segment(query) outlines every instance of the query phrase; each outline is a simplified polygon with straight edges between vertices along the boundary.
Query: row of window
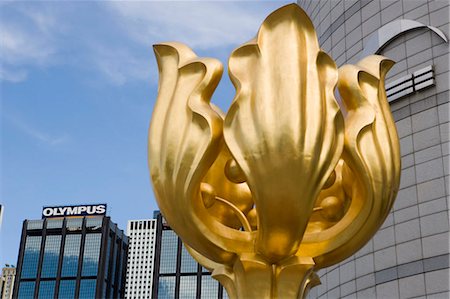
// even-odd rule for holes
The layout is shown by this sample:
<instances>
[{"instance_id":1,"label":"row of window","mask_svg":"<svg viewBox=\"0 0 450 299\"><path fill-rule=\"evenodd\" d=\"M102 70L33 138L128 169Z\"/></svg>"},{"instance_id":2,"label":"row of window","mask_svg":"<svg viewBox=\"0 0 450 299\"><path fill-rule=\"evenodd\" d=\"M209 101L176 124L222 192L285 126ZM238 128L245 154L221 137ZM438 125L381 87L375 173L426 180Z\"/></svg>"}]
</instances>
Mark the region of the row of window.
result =
<instances>
[{"instance_id":1,"label":"row of window","mask_svg":"<svg viewBox=\"0 0 450 299\"><path fill-rule=\"evenodd\" d=\"M42 230L44 227L44 223L46 223L46 229L59 229L63 228L64 219L40 219L38 220L27 220L27 230ZM81 230L84 218L66 218L66 228L69 230ZM102 227L103 217L96 217L92 218L85 218L86 222L85 226L88 229L96 229Z\"/></svg>"},{"instance_id":2,"label":"row of window","mask_svg":"<svg viewBox=\"0 0 450 299\"><path fill-rule=\"evenodd\" d=\"M80 283L80 292L78 298L83 299L95 299L96 279L82 279ZM61 280L59 287L59 299L67 299L75 297L76 284L76 280ZM53 298L55 295L56 280L51 280L49 281L41 281L39 285L38 295L38 299L42 299ZM35 299L34 295L36 284L34 281L27 281L25 282L21 282L18 292L18 298L23 299Z\"/></svg>"},{"instance_id":3,"label":"row of window","mask_svg":"<svg viewBox=\"0 0 450 299\"><path fill-rule=\"evenodd\" d=\"M188 299L205 299L218 298L219 294L219 283L208 275L203 275L205 276L201 276L200 286L200 290L197 290L197 276L181 276L179 282L180 285L179 290L180 293L178 294L179 298ZM166 277L160 277L158 287L158 299L171 299L175 298L176 282L176 276L168 276ZM223 290L223 298L228 298L225 290ZM196 296L200 292L200 297Z\"/></svg>"},{"instance_id":4,"label":"row of window","mask_svg":"<svg viewBox=\"0 0 450 299\"><path fill-rule=\"evenodd\" d=\"M57 274L62 239L62 235L48 235L45 241L43 261L41 269L41 278L55 278ZM77 275L78 265L78 261L81 250L81 235L67 235L63 249L61 277L73 277ZM83 256L82 271L81 276L93 276L97 275L101 241L101 233L86 234ZM38 273L38 266L42 236L27 236L26 241L21 275L21 279L37 278Z\"/></svg>"},{"instance_id":5,"label":"row of window","mask_svg":"<svg viewBox=\"0 0 450 299\"><path fill-rule=\"evenodd\" d=\"M145 221L130 221L130 228L131 232L133 230L151 229L155 229L156 225L156 220L147 220Z\"/></svg>"}]
</instances>

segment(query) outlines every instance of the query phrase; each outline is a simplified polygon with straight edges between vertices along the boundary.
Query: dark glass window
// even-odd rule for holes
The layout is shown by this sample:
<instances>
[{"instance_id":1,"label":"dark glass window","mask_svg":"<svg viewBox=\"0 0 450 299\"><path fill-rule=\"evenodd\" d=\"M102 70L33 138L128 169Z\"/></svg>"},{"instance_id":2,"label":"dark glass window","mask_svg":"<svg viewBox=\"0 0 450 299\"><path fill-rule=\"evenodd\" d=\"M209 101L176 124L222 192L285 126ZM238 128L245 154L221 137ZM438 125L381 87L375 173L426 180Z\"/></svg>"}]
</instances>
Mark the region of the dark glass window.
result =
<instances>
[{"instance_id":1,"label":"dark glass window","mask_svg":"<svg viewBox=\"0 0 450 299\"><path fill-rule=\"evenodd\" d=\"M163 231L162 237L161 248L160 269L160 273L164 274L165 273L175 273L176 270L177 256L178 236L174 232L170 230L165 230L167 231Z\"/></svg>"},{"instance_id":2,"label":"dark glass window","mask_svg":"<svg viewBox=\"0 0 450 299\"><path fill-rule=\"evenodd\" d=\"M55 287L56 281L52 280L53 281L41 281L39 285L39 299L44 299L53 298L54 296Z\"/></svg>"},{"instance_id":3,"label":"dark glass window","mask_svg":"<svg viewBox=\"0 0 450 299\"><path fill-rule=\"evenodd\" d=\"M60 251L61 239L61 235L50 235L46 237L44 253L44 257L42 267L42 271L41 276L44 278L52 278L56 277L58 265L58 260Z\"/></svg>"},{"instance_id":4,"label":"dark glass window","mask_svg":"<svg viewBox=\"0 0 450 299\"><path fill-rule=\"evenodd\" d=\"M66 220L66 227L68 231L80 231L82 230L82 226L83 218L70 218Z\"/></svg>"},{"instance_id":5,"label":"dark glass window","mask_svg":"<svg viewBox=\"0 0 450 299\"><path fill-rule=\"evenodd\" d=\"M188 299L193 298L191 299L196 299L197 283L197 277L195 276L181 276L180 279L180 285L179 298ZM216 297L210 297L212 298L216 298L217 294L216 293Z\"/></svg>"},{"instance_id":6,"label":"dark glass window","mask_svg":"<svg viewBox=\"0 0 450 299\"><path fill-rule=\"evenodd\" d=\"M86 227L87 229L93 231L91 230L96 230L101 228L102 226L103 218L87 218L86 221Z\"/></svg>"},{"instance_id":7,"label":"dark glass window","mask_svg":"<svg viewBox=\"0 0 450 299\"><path fill-rule=\"evenodd\" d=\"M39 230L43 229L43 224L44 220L28 220L27 223L27 229L30 230L34 230L39 229Z\"/></svg>"},{"instance_id":8,"label":"dark glass window","mask_svg":"<svg viewBox=\"0 0 450 299\"><path fill-rule=\"evenodd\" d=\"M21 278L36 278L37 274L37 270L39 258L41 242L42 236L27 236L25 246L22 270L21 274Z\"/></svg>"},{"instance_id":9,"label":"dark glass window","mask_svg":"<svg viewBox=\"0 0 450 299\"><path fill-rule=\"evenodd\" d=\"M93 276L97 275L98 269L99 257L101 241L101 233L94 233L92 234L87 234L86 237L84 248L83 262L82 269L82 276Z\"/></svg>"},{"instance_id":10,"label":"dark glass window","mask_svg":"<svg viewBox=\"0 0 450 299\"><path fill-rule=\"evenodd\" d=\"M223 297L221 298L225 299L229 299L229 297L227 293L225 288L223 288Z\"/></svg>"},{"instance_id":11,"label":"dark glass window","mask_svg":"<svg viewBox=\"0 0 450 299\"><path fill-rule=\"evenodd\" d=\"M181 273L196 273L197 271L197 263L191 256L183 245L182 247L181 264Z\"/></svg>"},{"instance_id":12,"label":"dark glass window","mask_svg":"<svg viewBox=\"0 0 450 299\"><path fill-rule=\"evenodd\" d=\"M47 229L62 228L63 220L61 219L48 219L47 222Z\"/></svg>"},{"instance_id":13,"label":"dark glass window","mask_svg":"<svg viewBox=\"0 0 450 299\"><path fill-rule=\"evenodd\" d=\"M118 281L118 286L121 286L122 284L122 271L123 259L126 253L122 246L122 251L117 253L120 254L118 269L118 276L119 274ZM122 245L123 247L123 244Z\"/></svg>"},{"instance_id":14,"label":"dark glass window","mask_svg":"<svg viewBox=\"0 0 450 299\"><path fill-rule=\"evenodd\" d=\"M208 275L204 275L202 276L201 285L201 298L208 299L213 298L217 298L218 294L219 283L210 276Z\"/></svg>"},{"instance_id":15,"label":"dark glass window","mask_svg":"<svg viewBox=\"0 0 450 299\"><path fill-rule=\"evenodd\" d=\"M175 296L175 278L176 277L173 276L169 277L159 277L158 294L158 299L173 299Z\"/></svg>"},{"instance_id":16,"label":"dark glass window","mask_svg":"<svg viewBox=\"0 0 450 299\"><path fill-rule=\"evenodd\" d=\"M59 290L59 294L58 298L61 299L73 299L75 296L76 281L74 280L61 280L60 283Z\"/></svg>"},{"instance_id":17,"label":"dark glass window","mask_svg":"<svg viewBox=\"0 0 450 299\"><path fill-rule=\"evenodd\" d=\"M112 266L111 271L111 281L112 285L114 285L116 270L118 247L116 246L118 246L117 242L115 242L113 250Z\"/></svg>"},{"instance_id":18,"label":"dark glass window","mask_svg":"<svg viewBox=\"0 0 450 299\"><path fill-rule=\"evenodd\" d=\"M62 270L62 277L74 277L77 275L78 261L80 249L81 239L81 235L67 235L65 241L63 261Z\"/></svg>"},{"instance_id":19,"label":"dark glass window","mask_svg":"<svg viewBox=\"0 0 450 299\"><path fill-rule=\"evenodd\" d=\"M18 292L18 299L33 299L34 297L35 282L20 282L20 284Z\"/></svg>"},{"instance_id":20,"label":"dark glass window","mask_svg":"<svg viewBox=\"0 0 450 299\"><path fill-rule=\"evenodd\" d=\"M105 276L108 281L110 279L108 271L109 271L109 267L110 259L109 260L110 256L111 236L110 234L108 237L106 253L105 271Z\"/></svg>"},{"instance_id":21,"label":"dark glass window","mask_svg":"<svg viewBox=\"0 0 450 299\"><path fill-rule=\"evenodd\" d=\"M94 279L82 279L80 284L80 288L79 299L95 299L96 280Z\"/></svg>"}]
</instances>

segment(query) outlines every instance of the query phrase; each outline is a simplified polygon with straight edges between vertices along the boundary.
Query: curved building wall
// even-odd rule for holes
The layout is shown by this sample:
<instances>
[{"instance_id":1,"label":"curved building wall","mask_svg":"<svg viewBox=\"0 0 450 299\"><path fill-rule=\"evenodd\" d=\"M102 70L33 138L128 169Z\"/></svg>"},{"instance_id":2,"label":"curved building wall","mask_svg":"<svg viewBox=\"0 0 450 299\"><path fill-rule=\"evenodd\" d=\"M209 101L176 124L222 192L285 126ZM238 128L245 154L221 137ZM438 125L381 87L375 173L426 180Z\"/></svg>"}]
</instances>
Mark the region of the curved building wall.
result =
<instances>
[{"instance_id":1,"label":"curved building wall","mask_svg":"<svg viewBox=\"0 0 450 299\"><path fill-rule=\"evenodd\" d=\"M426 27L401 34L377 53L393 59L397 62L387 76L386 85L403 82L404 90L389 98L400 139L402 159L402 173L400 190L394 208L380 230L369 243L353 256L338 265L319 271L322 285L311 290L309 298L450 298L449 287L449 159L449 44L437 34ZM301 0L297 3L308 13L315 25L321 46L339 65L358 62L360 52L374 42L370 37L381 27L395 20L408 19L435 27L449 38L449 1L404 0L400 1L377 0L371 1L331 1ZM430 71L427 83L421 85L420 80L412 81L412 74L420 75L423 69ZM408 79L413 83L408 88Z\"/></svg>"}]
</instances>

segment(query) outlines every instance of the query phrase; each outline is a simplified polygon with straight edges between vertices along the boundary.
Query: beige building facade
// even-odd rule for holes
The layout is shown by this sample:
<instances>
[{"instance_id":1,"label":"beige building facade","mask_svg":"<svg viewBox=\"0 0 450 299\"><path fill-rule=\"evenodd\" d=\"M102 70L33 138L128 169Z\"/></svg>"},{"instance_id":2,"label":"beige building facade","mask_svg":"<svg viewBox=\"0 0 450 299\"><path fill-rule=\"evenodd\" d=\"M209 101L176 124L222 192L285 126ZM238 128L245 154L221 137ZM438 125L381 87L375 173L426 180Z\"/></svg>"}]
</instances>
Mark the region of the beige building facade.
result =
<instances>
[{"instance_id":1,"label":"beige building facade","mask_svg":"<svg viewBox=\"0 0 450 299\"><path fill-rule=\"evenodd\" d=\"M0 279L0 298L3 299L11 299L12 297L13 292L16 273L16 269L15 267L11 267L7 265L7 267L4 267L1 274Z\"/></svg>"}]
</instances>

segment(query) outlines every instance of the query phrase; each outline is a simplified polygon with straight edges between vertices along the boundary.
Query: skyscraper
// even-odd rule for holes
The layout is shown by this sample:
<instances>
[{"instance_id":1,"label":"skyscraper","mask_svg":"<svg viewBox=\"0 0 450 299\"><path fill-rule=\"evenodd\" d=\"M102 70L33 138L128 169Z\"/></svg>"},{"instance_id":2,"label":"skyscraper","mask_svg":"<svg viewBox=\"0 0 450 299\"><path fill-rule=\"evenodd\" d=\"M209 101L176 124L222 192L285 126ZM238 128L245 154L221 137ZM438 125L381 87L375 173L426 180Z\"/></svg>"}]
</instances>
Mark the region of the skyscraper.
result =
<instances>
[{"instance_id":1,"label":"skyscraper","mask_svg":"<svg viewBox=\"0 0 450 299\"><path fill-rule=\"evenodd\" d=\"M155 246L156 224L156 219L149 219L147 220L131 220L128 222L127 233L129 240L129 246L126 281L125 292L125 298L151 298L152 290L153 270Z\"/></svg>"},{"instance_id":2,"label":"skyscraper","mask_svg":"<svg viewBox=\"0 0 450 299\"><path fill-rule=\"evenodd\" d=\"M8 265L2 269L2 272L0 278L0 299L11 299L12 297L15 280L16 272L16 268L12 266Z\"/></svg>"},{"instance_id":3,"label":"skyscraper","mask_svg":"<svg viewBox=\"0 0 450 299\"><path fill-rule=\"evenodd\" d=\"M124 294L125 274L128 246L128 240L124 233L106 215L106 205L90 205L84 206L48 207L43 209L43 219L37 220L24 220L17 267L17 277L13 298L123 298Z\"/></svg>"},{"instance_id":4,"label":"skyscraper","mask_svg":"<svg viewBox=\"0 0 450 299\"><path fill-rule=\"evenodd\" d=\"M223 287L217 281L211 277L211 273L196 262L190 255L183 244L181 240L167 224L161 214L157 214L156 243L153 282L153 293L152 298L165 299L184 298L203 299L209 299L218 298L216 299L229 298Z\"/></svg>"},{"instance_id":5,"label":"skyscraper","mask_svg":"<svg viewBox=\"0 0 450 299\"><path fill-rule=\"evenodd\" d=\"M2 225L3 210L4 209L2 204L0 204L0 230Z\"/></svg>"}]
</instances>

